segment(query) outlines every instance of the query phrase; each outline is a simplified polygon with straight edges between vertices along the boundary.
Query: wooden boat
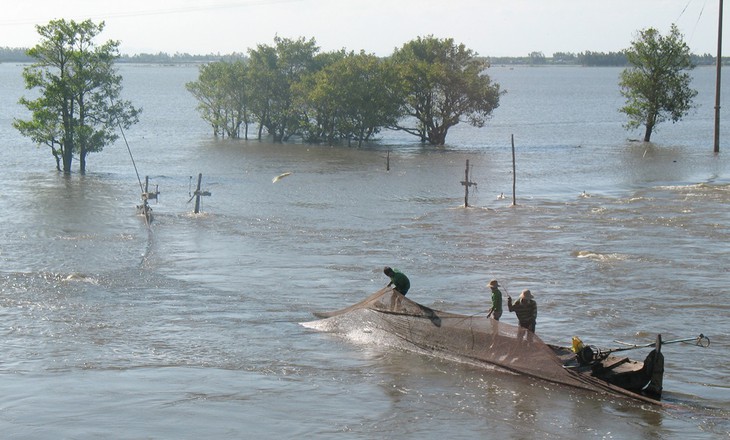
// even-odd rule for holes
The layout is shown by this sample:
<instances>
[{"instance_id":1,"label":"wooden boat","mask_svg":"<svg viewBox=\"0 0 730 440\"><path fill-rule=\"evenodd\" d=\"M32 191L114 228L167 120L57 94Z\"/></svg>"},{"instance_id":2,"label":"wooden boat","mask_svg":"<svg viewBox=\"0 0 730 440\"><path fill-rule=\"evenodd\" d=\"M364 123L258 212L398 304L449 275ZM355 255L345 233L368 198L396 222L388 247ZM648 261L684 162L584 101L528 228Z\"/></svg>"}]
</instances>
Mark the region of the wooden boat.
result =
<instances>
[{"instance_id":1,"label":"wooden boat","mask_svg":"<svg viewBox=\"0 0 730 440\"><path fill-rule=\"evenodd\" d=\"M390 288L385 288L356 304L337 311L315 313L321 320L301 324L319 330L347 334L356 339L365 335L371 340L405 349L441 356L472 364L493 366L556 383L595 392L620 396L660 405L664 367L661 336L652 344L608 350L601 350L574 340L573 348L546 344L535 334L528 330L483 316L458 314L435 310L412 301ZM618 352L643 347L653 348L643 361L632 360Z\"/></svg>"},{"instance_id":2,"label":"wooden boat","mask_svg":"<svg viewBox=\"0 0 730 440\"><path fill-rule=\"evenodd\" d=\"M589 375L625 390L657 401L661 398L664 368L664 358L661 352L662 340L660 333L652 349L643 362L632 360L625 356L620 356L591 347L582 345L580 341L570 348L548 345L561 360L565 368L572 369L580 374Z\"/></svg>"}]
</instances>

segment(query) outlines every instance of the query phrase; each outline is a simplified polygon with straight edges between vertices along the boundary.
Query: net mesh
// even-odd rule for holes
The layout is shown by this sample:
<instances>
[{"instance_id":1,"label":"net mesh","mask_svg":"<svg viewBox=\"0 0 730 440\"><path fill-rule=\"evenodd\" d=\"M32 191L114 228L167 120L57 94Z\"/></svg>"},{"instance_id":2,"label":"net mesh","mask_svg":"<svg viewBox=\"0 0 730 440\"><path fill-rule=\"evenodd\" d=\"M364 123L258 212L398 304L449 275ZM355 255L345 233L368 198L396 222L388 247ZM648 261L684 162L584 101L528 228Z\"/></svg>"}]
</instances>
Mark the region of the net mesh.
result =
<instances>
[{"instance_id":1,"label":"net mesh","mask_svg":"<svg viewBox=\"0 0 730 440\"><path fill-rule=\"evenodd\" d=\"M482 316L456 314L434 310L410 300L389 288L385 288L356 304L337 311L315 313L322 321L307 323L309 327L327 331L356 332L366 330L367 334L376 331L387 333L421 351L455 357L471 363L484 363L549 381L587 390L627 395L644 400L643 396L637 395L566 366L574 361L575 356L570 350L547 345L535 334L519 327Z\"/></svg>"}]
</instances>

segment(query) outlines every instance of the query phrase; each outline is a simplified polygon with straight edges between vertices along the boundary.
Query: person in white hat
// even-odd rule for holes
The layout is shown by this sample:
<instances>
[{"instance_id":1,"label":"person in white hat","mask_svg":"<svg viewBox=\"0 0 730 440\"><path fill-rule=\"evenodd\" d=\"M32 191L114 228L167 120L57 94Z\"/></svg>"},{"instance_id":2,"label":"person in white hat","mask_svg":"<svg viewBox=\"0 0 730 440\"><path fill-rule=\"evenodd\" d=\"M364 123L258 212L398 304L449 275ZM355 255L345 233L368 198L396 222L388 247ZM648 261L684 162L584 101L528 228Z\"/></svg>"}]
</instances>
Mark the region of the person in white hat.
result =
<instances>
[{"instance_id":1,"label":"person in white hat","mask_svg":"<svg viewBox=\"0 0 730 440\"><path fill-rule=\"evenodd\" d=\"M511 296L508 296L507 306L510 312L516 312L520 327L527 329L534 333L535 331L537 312L537 305L529 289L524 289L516 302L513 305Z\"/></svg>"}]
</instances>

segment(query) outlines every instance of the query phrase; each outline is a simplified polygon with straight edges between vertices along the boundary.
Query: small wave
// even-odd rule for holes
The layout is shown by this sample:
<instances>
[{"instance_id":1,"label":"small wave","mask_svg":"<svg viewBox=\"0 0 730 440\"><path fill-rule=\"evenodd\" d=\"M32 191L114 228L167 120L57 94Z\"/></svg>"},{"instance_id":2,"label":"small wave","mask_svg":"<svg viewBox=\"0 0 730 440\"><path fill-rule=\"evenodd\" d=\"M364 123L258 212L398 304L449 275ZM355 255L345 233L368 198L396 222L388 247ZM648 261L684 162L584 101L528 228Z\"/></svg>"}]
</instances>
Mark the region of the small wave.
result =
<instances>
[{"instance_id":1,"label":"small wave","mask_svg":"<svg viewBox=\"0 0 730 440\"><path fill-rule=\"evenodd\" d=\"M597 252L581 250L573 253L573 256L579 258L583 258L600 261L619 261L626 260L628 257L625 255L614 253L605 254Z\"/></svg>"},{"instance_id":2,"label":"small wave","mask_svg":"<svg viewBox=\"0 0 730 440\"><path fill-rule=\"evenodd\" d=\"M197 214L192 211L187 212L179 215L179 217L186 218L193 218L191 219L200 218L208 218L212 216L212 214L208 212L202 210Z\"/></svg>"},{"instance_id":3,"label":"small wave","mask_svg":"<svg viewBox=\"0 0 730 440\"><path fill-rule=\"evenodd\" d=\"M92 284L97 285L99 284L99 280L93 277L89 276L79 273L72 273L65 276L61 275L56 275L55 277L60 280L67 282L80 282Z\"/></svg>"},{"instance_id":4,"label":"small wave","mask_svg":"<svg viewBox=\"0 0 730 440\"><path fill-rule=\"evenodd\" d=\"M298 324L304 327L315 330L327 332L327 331L331 331L331 326L327 324L327 320L323 319L324 320L318 320L305 322L301 322Z\"/></svg>"},{"instance_id":5,"label":"small wave","mask_svg":"<svg viewBox=\"0 0 730 440\"><path fill-rule=\"evenodd\" d=\"M77 235L62 235L58 237L58 239L63 240L72 241L93 240L98 237L96 235L92 234L81 234Z\"/></svg>"}]
</instances>

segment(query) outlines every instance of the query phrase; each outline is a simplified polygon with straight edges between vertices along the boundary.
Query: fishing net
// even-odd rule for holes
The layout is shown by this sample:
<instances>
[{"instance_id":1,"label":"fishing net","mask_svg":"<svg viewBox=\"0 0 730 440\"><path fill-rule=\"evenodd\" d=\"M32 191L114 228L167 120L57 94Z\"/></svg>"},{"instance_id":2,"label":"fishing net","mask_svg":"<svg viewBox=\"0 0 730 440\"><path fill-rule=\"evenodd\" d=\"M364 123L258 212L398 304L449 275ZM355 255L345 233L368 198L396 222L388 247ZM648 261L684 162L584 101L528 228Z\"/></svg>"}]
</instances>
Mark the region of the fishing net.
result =
<instances>
[{"instance_id":1,"label":"fishing net","mask_svg":"<svg viewBox=\"0 0 730 440\"><path fill-rule=\"evenodd\" d=\"M552 382L593 391L627 394L627 391L565 366L575 362L575 355L570 349L553 347L546 344L535 334L519 327L482 316L472 316L438 311L412 301L389 288L385 288L356 304L337 311L314 313L323 320L302 324L308 327L326 331L354 334L372 334L376 332L393 336L403 347L472 363L490 365Z\"/></svg>"}]
</instances>

